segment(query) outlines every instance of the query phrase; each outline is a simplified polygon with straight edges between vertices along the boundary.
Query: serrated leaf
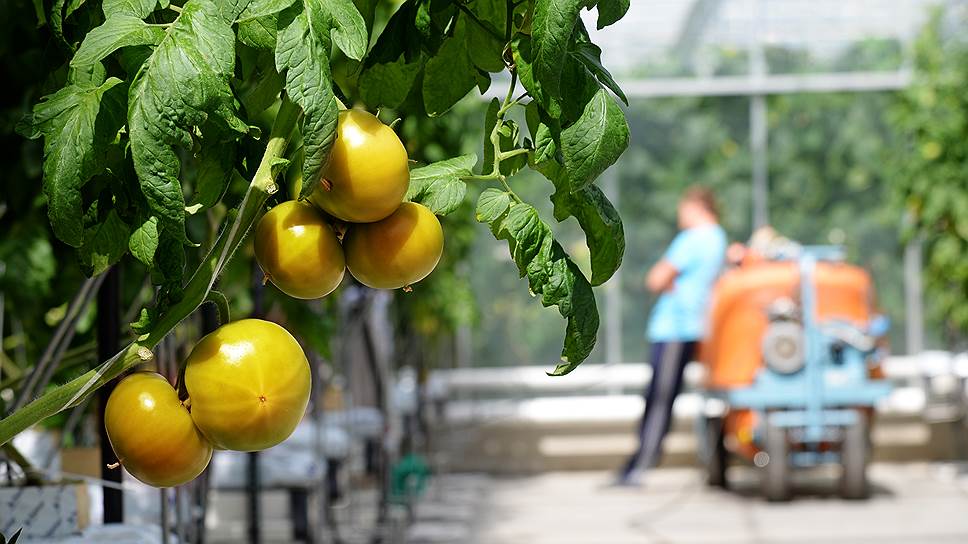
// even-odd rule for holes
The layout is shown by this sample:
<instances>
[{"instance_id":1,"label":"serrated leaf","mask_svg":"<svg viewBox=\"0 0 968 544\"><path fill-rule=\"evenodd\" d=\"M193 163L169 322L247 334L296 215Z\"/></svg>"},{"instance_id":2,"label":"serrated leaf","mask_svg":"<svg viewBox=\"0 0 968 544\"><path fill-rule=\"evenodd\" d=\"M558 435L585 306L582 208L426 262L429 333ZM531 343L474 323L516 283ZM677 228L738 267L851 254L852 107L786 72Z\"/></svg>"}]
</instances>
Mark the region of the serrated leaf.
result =
<instances>
[{"instance_id":1,"label":"serrated leaf","mask_svg":"<svg viewBox=\"0 0 968 544\"><path fill-rule=\"evenodd\" d=\"M226 131L244 133L248 126L235 116L235 100L228 83L234 72L235 36L230 23L224 19L218 5L211 0L190 0L184 7L165 38L143 65L129 92L128 123L131 153L141 186L152 213L158 217L165 231L187 243L185 228L185 203L179 178L180 162L174 147L190 148L193 142L192 130L207 121L222 123Z\"/></svg>"},{"instance_id":2,"label":"serrated leaf","mask_svg":"<svg viewBox=\"0 0 968 544\"><path fill-rule=\"evenodd\" d=\"M382 106L396 108L406 100L426 60L424 56L420 56L412 63L406 63L405 55L401 54L397 60L389 63L375 64L365 69L360 76L359 81L360 94L363 101L372 107Z\"/></svg>"},{"instance_id":3,"label":"serrated leaf","mask_svg":"<svg viewBox=\"0 0 968 544\"><path fill-rule=\"evenodd\" d=\"M128 241L128 248L134 257L147 266L151 267L159 242L158 222L157 217L151 216L132 232Z\"/></svg>"},{"instance_id":4,"label":"serrated leaf","mask_svg":"<svg viewBox=\"0 0 968 544\"><path fill-rule=\"evenodd\" d=\"M476 155L470 154L434 163L410 171L410 182L406 198L411 201L420 203L426 206L437 215L446 215L456 210L463 201L466 191L466 183L460 178L470 175L477 160Z\"/></svg>"},{"instance_id":5,"label":"serrated leaf","mask_svg":"<svg viewBox=\"0 0 968 544\"><path fill-rule=\"evenodd\" d=\"M102 4L102 8L105 18L109 18L114 15L121 14L133 16L142 19L146 17L154 11L158 3L157 0L103 0Z\"/></svg>"},{"instance_id":6,"label":"serrated leaf","mask_svg":"<svg viewBox=\"0 0 968 544\"><path fill-rule=\"evenodd\" d=\"M127 252L130 229L112 208L108 213L104 221L92 228L86 229L84 243L78 251L81 263L87 275L92 276L98 275L105 271L118 261Z\"/></svg>"},{"instance_id":7,"label":"serrated leaf","mask_svg":"<svg viewBox=\"0 0 968 544\"><path fill-rule=\"evenodd\" d=\"M597 0L596 3L598 12L597 27L600 30L620 20L627 12L630 6L630 0Z\"/></svg>"},{"instance_id":8,"label":"serrated leaf","mask_svg":"<svg viewBox=\"0 0 968 544\"><path fill-rule=\"evenodd\" d=\"M239 23L250 21L255 19L277 14L282 11L290 7L296 0L251 0L245 7L239 16Z\"/></svg>"},{"instance_id":9,"label":"serrated leaf","mask_svg":"<svg viewBox=\"0 0 968 544\"><path fill-rule=\"evenodd\" d=\"M490 72L499 72L504 70L503 52L505 41L496 37L504 35L507 7L507 2L503 0L475 0L466 4L466 7L476 15L479 22L475 22L463 16L458 20L458 25L466 25L467 39L467 45L471 60L478 68Z\"/></svg>"},{"instance_id":10,"label":"serrated leaf","mask_svg":"<svg viewBox=\"0 0 968 544\"><path fill-rule=\"evenodd\" d=\"M323 14L314 8L314 4L307 2L284 11L280 16L275 58L277 70L285 73L287 91L291 99L303 109L304 114L300 128L304 138L305 158L303 166L303 179L313 179L325 168L335 136L338 114L337 104L333 93L329 63L331 45L328 24ZM300 198L308 197L314 188L314 183L304 183Z\"/></svg>"},{"instance_id":11,"label":"serrated leaf","mask_svg":"<svg viewBox=\"0 0 968 544\"><path fill-rule=\"evenodd\" d=\"M93 64L97 63L118 49L125 47L139 45L156 45L161 42L165 35L165 28L159 25L149 25L138 17L121 13L111 16L101 25L90 31L85 37L80 47L70 63L71 68L77 70L90 70Z\"/></svg>"},{"instance_id":12,"label":"serrated leaf","mask_svg":"<svg viewBox=\"0 0 968 544\"><path fill-rule=\"evenodd\" d=\"M488 188L483 191L478 199L475 215L477 221L484 223L493 223L506 213L509 207L511 202L509 193L493 188Z\"/></svg>"},{"instance_id":13,"label":"serrated leaf","mask_svg":"<svg viewBox=\"0 0 968 544\"><path fill-rule=\"evenodd\" d=\"M495 157L493 144L490 140L490 136L497 122L497 114L500 108L500 100L494 97L490 102L484 118L483 147L483 162L481 171L485 174L490 174L493 170Z\"/></svg>"},{"instance_id":14,"label":"serrated leaf","mask_svg":"<svg viewBox=\"0 0 968 544\"><path fill-rule=\"evenodd\" d=\"M276 13L255 18L243 20L238 23L238 38L240 42L250 47L261 49L273 50L276 46L277 26L278 17Z\"/></svg>"},{"instance_id":15,"label":"serrated leaf","mask_svg":"<svg viewBox=\"0 0 968 544\"><path fill-rule=\"evenodd\" d=\"M366 53L368 42L368 33L365 21L352 0L322 0L321 6L331 20L332 30L332 40L341 51L348 57L355 60L361 60Z\"/></svg>"},{"instance_id":16,"label":"serrated leaf","mask_svg":"<svg viewBox=\"0 0 968 544\"><path fill-rule=\"evenodd\" d=\"M543 89L553 97L557 97L561 94L563 62L568 50L568 45L579 16L583 0L535 0L532 27L532 58L534 79L539 82Z\"/></svg>"},{"instance_id":17,"label":"serrated leaf","mask_svg":"<svg viewBox=\"0 0 968 544\"><path fill-rule=\"evenodd\" d=\"M186 206L186 210L193 215L210 208L219 202L227 189L230 181L234 174L235 153L237 149L232 145L226 145L231 143L231 136L224 133L211 124L207 124L202 127L201 136L201 144L195 157L198 161L198 168L194 183L194 190L191 200Z\"/></svg>"},{"instance_id":18,"label":"serrated leaf","mask_svg":"<svg viewBox=\"0 0 968 544\"><path fill-rule=\"evenodd\" d=\"M600 82L614 93L627 105L629 104L628 99L621 88L601 62L601 49L589 42L579 42L572 53Z\"/></svg>"},{"instance_id":19,"label":"serrated leaf","mask_svg":"<svg viewBox=\"0 0 968 544\"><path fill-rule=\"evenodd\" d=\"M403 54L407 63L413 62L415 58L421 55L424 47L429 51L435 51L439 45L442 32L438 32L429 16L423 24L423 28L419 28L416 21L419 10L415 0L406 0L392 15L366 58L365 67L369 67L376 64L384 64L394 62Z\"/></svg>"},{"instance_id":20,"label":"serrated leaf","mask_svg":"<svg viewBox=\"0 0 968 544\"><path fill-rule=\"evenodd\" d=\"M66 244L79 248L84 240L81 188L91 177L103 169L101 158L110 142L114 140L123 122L123 100L124 88L120 79L112 78L99 86L71 85L44 99L18 125L18 132L29 138L44 136L44 191L48 201L48 213L55 235Z\"/></svg>"},{"instance_id":21,"label":"serrated leaf","mask_svg":"<svg viewBox=\"0 0 968 544\"><path fill-rule=\"evenodd\" d=\"M600 87L595 78L574 55L568 54L559 59L562 72L562 81L566 81L568 85L562 85L558 94L551 93L543 82L539 81L535 71L532 41L525 36L519 36L512 44L512 53L521 82L532 97L552 118L559 119L563 123L577 119L581 114L585 106Z\"/></svg>"},{"instance_id":22,"label":"serrated leaf","mask_svg":"<svg viewBox=\"0 0 968 544\"><path fill-rule=\"evenodd\" d=\"M600 89L586 105L582 114L575 123L562 129L560 138L564 163L568 176L571 191L577 191L591 184L602 172L616 161L628 146L629 138L629 130L624 114L620 108L604 89Z\"/></svg>"},{"instance_id":23,"label":"serrated leaf","mask_svg":"<svg viewBox=\"0 0 968 544\"><path fill-rule=\"evenodd\" d=\"M622 263L625 247L624 227L617 211L602 191L596 185L590 185L575 192L570 192L565 182L557 181L555 193L551 197L554 207L554 217L560 222L572 216L577 219L586 237L586 244L589 249L592 273L591 282L593 286L600 285L612 277Z\"/></svg>"},{"instance_id":24,"label":"serrated leaf","mask_svg":"<svg viewBox=\"0 0 968 544\"><path fill-rule=\"evenodd\" d=\"M475 68L469 56L464 32L456 32L453 36L445 40L435 55L428 60L425 67L422 91L425 108L428 114L432 116L442 115L476 86Z\"/></svg>"},{"instance_id":25,"label":"serrated leaf","mask_svg":"<svg viewBox=\"0 0 968 544\"><path fill-rule=\"evenodd\" d=\"M564 343L561 356L562 361L551 374L562 375L571 371L587 358L596 344L599 321L596 303L591 285L553 236L549 227L542 221L533 207L522 202L511 202L505 213L490 222L491 229L497 238L508 241L510 251L522 277L527 277L532 293L541 297L542 306L557 306L560 313L567 321Z\"/></svg>"}]
</instances>

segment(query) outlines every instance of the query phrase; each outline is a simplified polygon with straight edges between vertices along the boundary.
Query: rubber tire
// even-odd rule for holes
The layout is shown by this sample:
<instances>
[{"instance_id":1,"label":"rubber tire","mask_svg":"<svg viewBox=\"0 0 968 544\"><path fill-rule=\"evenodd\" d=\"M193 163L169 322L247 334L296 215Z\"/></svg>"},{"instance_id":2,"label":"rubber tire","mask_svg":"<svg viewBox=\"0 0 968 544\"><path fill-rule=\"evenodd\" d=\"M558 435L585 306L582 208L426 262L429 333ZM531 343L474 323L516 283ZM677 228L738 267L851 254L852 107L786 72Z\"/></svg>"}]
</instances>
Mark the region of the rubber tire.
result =
<instances>
[{"instance_id":1,"label":"rubber tire","mask_svg":"<svg viewBox=\"0 0 968 544\"><path fill-rule=\"evenodd\" d=\"M704 463L707 479L707 484L712 487L727 488L726 470L728 461L728 454L724 442L724 429L722 417L714 417L704 419L704 439L706 449Z\"/></svg>"},{"instance_id":2,"label":"rubber tire","mask_svg":"<svg viewBox=\"0 0 968 544\"><path fill-rule=\"evenodd\" d=\"M786 501L790 499L790 466L788 457L787 429L767 424L765 436L764 450L770 458L763 470L763 492L766 499L772 502Z\"/></svg>"},{"instance_id":3,"label":"rubber tire","mask_svg":"<svg viewBox=\"0 0 968 544\"><path fill-rule=\"evenodd\" d=\"M846 499L856 500L865 499L869 496L870 491L866 473L869 454L869 439L865 414L858 412L858 422L845 428L843 441L841 445L841 463L842 467L841 486L841 496Z\"/></svg>"}]
</instances>

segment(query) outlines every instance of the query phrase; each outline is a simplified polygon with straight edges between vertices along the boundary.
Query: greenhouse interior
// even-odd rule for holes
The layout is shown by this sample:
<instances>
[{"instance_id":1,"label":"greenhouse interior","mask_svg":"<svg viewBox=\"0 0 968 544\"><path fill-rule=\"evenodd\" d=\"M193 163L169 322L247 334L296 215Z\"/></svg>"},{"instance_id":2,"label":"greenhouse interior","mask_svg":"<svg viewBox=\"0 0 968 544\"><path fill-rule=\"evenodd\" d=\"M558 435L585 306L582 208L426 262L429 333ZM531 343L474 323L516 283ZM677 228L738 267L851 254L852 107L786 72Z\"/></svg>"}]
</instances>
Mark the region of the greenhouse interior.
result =
<instances>
[{"instance_id":1,"label":"greenhouse interior","mask_svg":"<svg viewBox=\"0 0 968 544\"><path fill-rule=\"evenodd\" d=\"M5 173L0 179L0 544L305 542L323 544L968 543L968 73L968 0L7 0L0 9L0 60L8 87L0 107Z\"/></svg>"}]
</instances>

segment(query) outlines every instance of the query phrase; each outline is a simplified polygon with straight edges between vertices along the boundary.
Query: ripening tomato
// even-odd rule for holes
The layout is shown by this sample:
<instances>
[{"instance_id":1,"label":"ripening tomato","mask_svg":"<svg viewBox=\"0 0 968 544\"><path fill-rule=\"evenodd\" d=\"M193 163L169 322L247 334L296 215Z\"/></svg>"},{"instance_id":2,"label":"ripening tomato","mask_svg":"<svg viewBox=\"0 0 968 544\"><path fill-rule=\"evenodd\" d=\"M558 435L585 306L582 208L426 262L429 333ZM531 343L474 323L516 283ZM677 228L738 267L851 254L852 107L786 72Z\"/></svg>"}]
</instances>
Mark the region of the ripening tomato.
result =
<instances>
[{"instance_id":1,"label":"ripening tomato","mask_svg":"<svg viewBox=\"0 0 968 544\"><path fill-rule=\"evenodd\" d=\"M121 465L133 476L144 483L157 487L177 486L193 480L206 468L212 456L213 448L195 425L188 410L178 398L176 391L164 377L154 372L138 372L127 376L118 383L108 399L104 416L107 435Z\"/></svg>"},{"instance_id":2,"label":"ripening tomato","mask_svg":"<svg viewBox=\"0 0 968 544\"><path fill-rule=\"evenodd\" d=\"M312 194L311 199L330 215L347 222L362 223L378 221L392 214L403 200L409 185L408 155L405 148L393 130L381 122L376 116L364 111L351 109L339 112L336 140L333 144L328 165L322 176L322 183Z\"/></svg>"},{"instance_id":3,"label":"ripening tomato","mask_svg":"<svg viewBox=\"0 0 968 544\"><path fill-rule=\"evenodd\" d=\"M348 268L353 276L362 283L373 288L393 289L407 286L419 281L432 272L441 257L443 248L443 232L437 217L427 208L419 203L402 203L393 214L379 222L350 225L344 237L343 244Z\"/></svg>"},{"instance_id":4,"label":"ripening tomato","mask_svg":"<svg viewBox=\"0 0 968 544\"><path fill-rule=\"evenodd\" d=\"M288 201L278 205L264 215L256 227L254 242L256 258L269 280L282 291L291 297L303 299L313 299L322 297L332 292L341 282L345 269L345 260L342 248L333 227L326 222L321 213L308 203L295 201Z\"/></svg>"},{"instance_id":5,"label":"ripening tomato","mask_svg":"<svg viewBox=\"0 0 968 544\"><path fill-rule=\"evenodd\" d=\"M218 448L242 451L256 451L274 446L289 437L303 416L309 401L311 380L309 363L301 347L292 335L278 324L258 319L245 319L223 325L200 340L194 347L186 362L185 381L191 402L191 415L199 429Z\"/></svg>"}]
</instances>

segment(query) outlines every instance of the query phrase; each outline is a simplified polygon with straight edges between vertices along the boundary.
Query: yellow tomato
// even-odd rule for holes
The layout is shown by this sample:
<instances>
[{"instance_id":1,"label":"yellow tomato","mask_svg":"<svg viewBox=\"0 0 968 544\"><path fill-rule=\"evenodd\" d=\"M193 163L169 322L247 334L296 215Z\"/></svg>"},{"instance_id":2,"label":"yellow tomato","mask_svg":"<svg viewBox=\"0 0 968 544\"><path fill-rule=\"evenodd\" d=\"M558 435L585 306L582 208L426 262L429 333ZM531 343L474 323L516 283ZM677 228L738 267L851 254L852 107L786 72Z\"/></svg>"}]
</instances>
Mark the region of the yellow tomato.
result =
<instances>
[{"instance_id":1,"label":"yellow tomato","mask_svg":"<svg viewBox=\"0 0 968 544\"><path fill-rule=\"evenodd\" d=\"M196 478L207 466L212 456L212 446L196 427L188 410L178 398L176 391L166 379L157 373L139 372L130 375L120 381L108 399L104 416L106 430L111 444L122 466L138 480L156 487L169 487L183 484Z\"/></svg>"},{"instance_id":2,"label":"yellow tomato","mask_svg":"<svg viewBox=\"0 0 968 544\"><path fill-rule=\"evenodd\" d=\"M243 451L256 451L274 446L289 437L303 416L309 400L311 380L309 363L301 347L288 331L275 323L256 319L245 319L224 325L200 340L189 355L185 375L185 381L191 402L191 415L198 427L217 448Z\"/></svg>"},{"instance_id":3,"label":"yellow tomato","mask_svg":"<svg viewBox=\"0 0 968 544\"><path fill-rule=\"evenodd\" d=\"M373 288L393 289L408 286L421 280L433 271L441 256L443 248L443 234L441 226L435 215L423 205L409 202L401 205L393 214L379 222L351 225L345 234L343 244L348 268L353 276L362 283Z\"/></svg>"},{"instance_id":4,"label":"yellow tomato","mask_svg":"<svg viewBox=\"0 0 968 544\"><path fill-rule=\"evenodd\" d=\"M273 284L289 296L302 299L313 299L322 297L332 292L341 282L345 269L345 261L342 248L333 228L313 206L307 203L295 201L288 201L278 205L264 215L258 224L255 233L254 244L257 261Z\"/></svg>"},{"instance_id":5,"label":"yellow tomato","mask_svg":"<svg viewBox=\"0 0 968 544\"><path fill-rule=\"evenodd\" d=\"M311 199L330 215L347 222L362 223L378 221L393 213L406 195L409 183L408 157L406 150L394 131L370 113L360 110L344 110L339 113L336 139L333 145L328 165L322 177L322 183L313 193Z\"/></svg>"}]
</instances>

